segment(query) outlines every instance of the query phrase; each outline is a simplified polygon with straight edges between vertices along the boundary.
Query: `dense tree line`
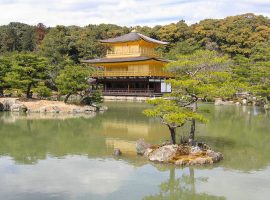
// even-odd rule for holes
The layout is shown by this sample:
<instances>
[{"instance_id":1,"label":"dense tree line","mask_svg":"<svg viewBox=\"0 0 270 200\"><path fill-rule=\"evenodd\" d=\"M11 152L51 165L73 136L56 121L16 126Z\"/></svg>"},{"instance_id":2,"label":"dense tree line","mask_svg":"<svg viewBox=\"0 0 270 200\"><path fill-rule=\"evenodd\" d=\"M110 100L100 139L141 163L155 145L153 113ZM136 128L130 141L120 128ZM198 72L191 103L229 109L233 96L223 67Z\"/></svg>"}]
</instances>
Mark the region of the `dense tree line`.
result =
<instances>
[{"instance_id":1,"label":"dense tree line","mask_svg":"<svg viewBox=\"0 0 270 200\"><path fill-rule=\"evenodd\" d=\"M74 26L65 26L47 27L41 23L35 26L14 22L7 25L0 26L0 94L6 89L13 88L20 89L26 93L30 94L28 90L30 85L30 89L40 87L47 87L51 90L59 90L59 84L56 80L60 73L66 73L70 71L68 66L76 66L80 64L80 60L105 56L106 48L98 40L119 36L129 32L135 27L124 27L111 24L89 25L84 27ZM207 19L192 25L188 25L182 20L176 23L172 23L164 26L158 25L154 27L140 26L136 27L137 31L156 39L171 42L167 46L159 48L158 51L162 56L172 60L177 60L178 55L192 54L198 50L206 50L215 51L221 54L227 54L234 63L232 70L234 79L244 84L251 91L257 95L269 97L270 79L269 81L270 57L270 51L269 47L270 41L270 22L269 18L248 13L241 15L228 17L224 19ZM43 73L43 68L32 71L33 65L29 68L20 63L18 59L26 57L33 57L42 62L34 67L41 67L46 59L46 66ZM32 77L33 81L28 80L29 72ZM35 71L37 70L38 77L34 77ZM18 83L14 83L21 80L22 84ZM39 76L46 71L45 75ZM66 91L62 87L61 91Z\"/></svg>"},{"instance_id":2,"label":"dense tree line","mask_svg":"<svg viewBox=\"0 0 270 200\"><path fill-rule=\"evenodd\" d=\"M138 31L153 38L170 42L171 44L159 50L166 57L172 57L179 53L186 54L200 48L204 48L210 50L216 50L234 56L241 54L249 58L252 54L252 48L261 43L269 41L270 29L270 22L269 18L248 13L241 15L228 17L224 19L209 19L203 20L198 23L189 26L182 20L178 22L162 26L158 25L154 27L140 26L136 27ZM89 25L84 27L72 26L65 26L47 27L41 23L36 26L32 26L25 24L12 22L8 25L0 26L0 52L3 53L17 51L32 51L39 52L45 56L49 56L52 62L61 62L66 56L76 62L83 58L93 58L102 56L106 53L104 47L97 40L115 37L130 32L134 27L123 27L111 24Z\"/></svg>"}]
</instances>

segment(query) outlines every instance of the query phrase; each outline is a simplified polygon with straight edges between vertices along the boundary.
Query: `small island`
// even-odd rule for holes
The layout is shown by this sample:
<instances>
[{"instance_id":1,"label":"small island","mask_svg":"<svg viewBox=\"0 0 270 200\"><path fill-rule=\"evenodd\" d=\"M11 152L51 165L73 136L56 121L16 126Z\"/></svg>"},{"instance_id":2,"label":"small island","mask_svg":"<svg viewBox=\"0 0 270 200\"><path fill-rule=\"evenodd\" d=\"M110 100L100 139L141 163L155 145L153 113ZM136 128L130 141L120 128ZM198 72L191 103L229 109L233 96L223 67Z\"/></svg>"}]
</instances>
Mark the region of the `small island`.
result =
<instances>
[{"instance_id":1,"label":"small island","mask_svg":"<svg viewBox=\"0 0 270 200\"><path fill-rule=\"evenodd\" d=\"M173 164L181 166L186 166L199 165L212 164L221 161L223 158L222 153L213 151L207 144L201 143L197 143L193 146L187 143L181 144L175 144L165 143L161 145L152 145L145 143L143 139L139 139L136 144L137 153L147 158L148 160L156 162Z\"/></svg>"}]
</instances>

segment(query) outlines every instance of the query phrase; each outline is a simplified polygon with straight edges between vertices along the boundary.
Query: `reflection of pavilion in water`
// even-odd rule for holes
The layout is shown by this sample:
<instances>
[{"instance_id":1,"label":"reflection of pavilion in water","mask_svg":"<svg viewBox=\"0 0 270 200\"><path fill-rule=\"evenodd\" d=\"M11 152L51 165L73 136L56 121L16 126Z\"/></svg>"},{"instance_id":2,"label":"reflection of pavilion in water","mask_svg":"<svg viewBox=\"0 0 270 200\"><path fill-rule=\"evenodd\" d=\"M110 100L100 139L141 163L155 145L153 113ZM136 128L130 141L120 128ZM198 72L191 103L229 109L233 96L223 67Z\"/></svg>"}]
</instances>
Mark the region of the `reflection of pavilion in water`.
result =
<instances>
[{"instance_id":1,"label":"reflection of pavilion in water","mask_svg":"<svg viewBox=\"0 0 270 200\"><path fill-rule=\"evenodd\" d=\"M155 138L153 137L158 137L160 136L156 133L159 133L158 129L161 127L151 126L149 124L143 123L135 123L119 121L110 121L102 123L103 131L103 133L107 136L106 139L106 145L110 147L117 148L121 149L122 152L129 154L136 154L135 149L136 151L136 141L140 138L144 138L150 140ZM162 139L162 134L161 137Z\"/></svg>"},{"instance_id":2,"label":"reflection of pavilion in water","mask_svg":"<svg viewBox=\"0 0 270 200\"><path fill-rule=\"evenodd\" d=\"M120 149L121 151L122 152L129 155L136 155L136 146L135 142L124 140L112 138L106 138L106 145L109 147L111 147L115 149L116 148Z\"/></svg>"},{"instance_id":3,"label":"reflection of pavilion in water","mask_svg":"<svg viewBox=\"0 0 270 200\"><path fill-rule=\"evenodd\" d=\"M106 137L106 145L115 148L120 148L122 152L130 154L136 154L135 149L136 149L135 144L136 140L126 140L126 137L135 139L148 137L150 132L151 126L141 123L141 124L114 122L107 122L103 124L104 131L107 136L107 133L109 137ZM122 138L125 137L125 139Z\"/></svg>"},{"instance_id":4,"label":"reflection of pavilion in water","mask_svg":"<svg viewBox=\"0 0 270 200\"><path fill-rule=\"evenodd\" d=\"M144 123L136 123L124 122L110 121L102 124L105 132L112 136L112 135L116 135L117 136L120 132L122 136L123 135L128 136L133 138L144 137L148 137L151 131L152 133L154 128Z\"/></svg>"}]
</instances>

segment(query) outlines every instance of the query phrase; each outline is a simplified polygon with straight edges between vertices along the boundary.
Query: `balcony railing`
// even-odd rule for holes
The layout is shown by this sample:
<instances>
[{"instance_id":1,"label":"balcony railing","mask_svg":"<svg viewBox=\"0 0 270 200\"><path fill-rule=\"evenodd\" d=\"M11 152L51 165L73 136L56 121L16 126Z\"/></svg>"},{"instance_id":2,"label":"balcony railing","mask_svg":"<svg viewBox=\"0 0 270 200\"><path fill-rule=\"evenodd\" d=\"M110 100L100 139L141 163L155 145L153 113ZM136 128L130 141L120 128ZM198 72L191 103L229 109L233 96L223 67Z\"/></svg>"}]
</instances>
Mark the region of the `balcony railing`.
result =
<instances>
[{"instance_id":1,"label":"balcony railing","mask_svg":"<svg viewBox=\"0 0 270 200\"><path fill-rule=\"evenodd\" d=\"M149 56L155 57L159 55L158 54L154 52L150 51L119 51L115 52L111 51L107 51L107 57L121 57L126 55L126 56L130 55L134 55Z\"/></svg>"},{"instance_id":2,"label":"balcony railing","mask_svg":"<svg viewBox=\"0 0 270 200\"><path fill-rule=\"evenodd\" d=\"M165 72L155 72L151 71L145 72L125 71L98 71L93 74L94 77L170 77L173 76L169 73Z\"/></svg>"},{"instance_id":3,"label":"balcony railing","mask_svg":"<svg viewBox=\"0 0 270 200\"><path fill-rule=\"evenodd\" d=\"M114 89L112 90L106 90L102 92L104 96L105 95L111 95L124 96L122 95L127 96L150 96L155 94L154 91L155 90L146 89L142 90L144 89L134 89L136 90L132 89L128 90L129 89Z\"/></svg>"}]
</instances>

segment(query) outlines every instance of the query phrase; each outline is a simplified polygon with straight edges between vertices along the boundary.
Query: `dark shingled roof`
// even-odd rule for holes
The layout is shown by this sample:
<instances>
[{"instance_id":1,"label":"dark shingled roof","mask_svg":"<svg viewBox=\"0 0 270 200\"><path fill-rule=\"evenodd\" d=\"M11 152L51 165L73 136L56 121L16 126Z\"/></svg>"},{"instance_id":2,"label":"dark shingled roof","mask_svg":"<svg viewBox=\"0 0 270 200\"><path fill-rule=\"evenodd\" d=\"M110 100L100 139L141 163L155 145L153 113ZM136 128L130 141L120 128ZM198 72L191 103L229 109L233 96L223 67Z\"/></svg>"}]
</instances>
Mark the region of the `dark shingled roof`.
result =
<instances>
[{"instance_id":1,"label":"dark shingled roof","mask_svg":"<svg viewBox=\"0 0 270 200\"><path fill-rule=\"evenodd\" d=\"M117 58L100 58L88 60L83 60L80 62L89 63L95 64L102 63L107 63L124 62L132 62L141 61L154 60L164 62L169 62L169 60L157 58L150 57L146 57L140 56L142 57L133 57Z\"/></svg>"},{"instance_id":2,"label":"dark shingled roof","mask_svg":"<svg viewBox=\"0 0 270 200\"><path fill-rule=\"evenodd\" d=\"M141 39L146 41L149 42L159 44L165 45L166 44L170 44L167 42L165 42L157 40L154 39L139 33L135 32L132 32L115 38L112 38L104 40L100 40L100 42L105 43L119 43L124 42L137 41Z\"/></svg>"}]
</instances>

